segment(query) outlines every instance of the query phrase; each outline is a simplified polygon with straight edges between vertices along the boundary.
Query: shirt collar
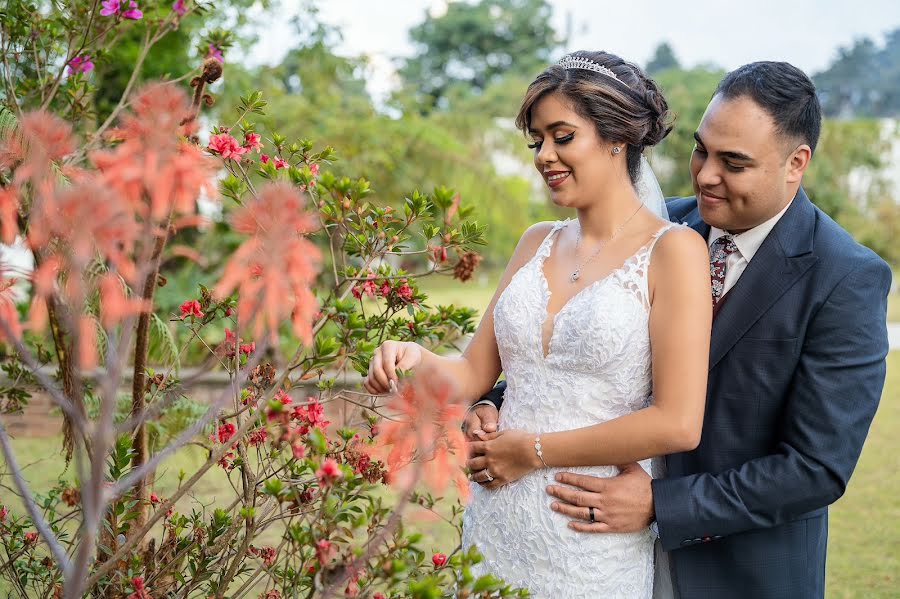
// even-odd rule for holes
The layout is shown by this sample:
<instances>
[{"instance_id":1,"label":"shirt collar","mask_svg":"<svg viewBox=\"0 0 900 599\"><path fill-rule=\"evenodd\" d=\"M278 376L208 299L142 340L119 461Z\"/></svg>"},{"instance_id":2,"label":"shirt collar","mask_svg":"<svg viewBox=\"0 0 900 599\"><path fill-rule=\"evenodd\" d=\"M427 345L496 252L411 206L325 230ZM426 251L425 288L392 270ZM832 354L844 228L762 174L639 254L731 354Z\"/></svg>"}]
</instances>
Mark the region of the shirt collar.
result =
<instances>
[{"instance_id":1,"label":"shirt collar","mask_svg":"<svg viewBox=\"0 0 900 599\"><path fill-rule=\"evenodd\" d=\"M777 214L768 220L753 228L738 234L731 236L742 257L749 262L758 250L768 235L791 205L791 201ZM716 227L711 227L708 242L709 247L718 238L727 234L725 231Z\"/></svg>"}]
</instances>

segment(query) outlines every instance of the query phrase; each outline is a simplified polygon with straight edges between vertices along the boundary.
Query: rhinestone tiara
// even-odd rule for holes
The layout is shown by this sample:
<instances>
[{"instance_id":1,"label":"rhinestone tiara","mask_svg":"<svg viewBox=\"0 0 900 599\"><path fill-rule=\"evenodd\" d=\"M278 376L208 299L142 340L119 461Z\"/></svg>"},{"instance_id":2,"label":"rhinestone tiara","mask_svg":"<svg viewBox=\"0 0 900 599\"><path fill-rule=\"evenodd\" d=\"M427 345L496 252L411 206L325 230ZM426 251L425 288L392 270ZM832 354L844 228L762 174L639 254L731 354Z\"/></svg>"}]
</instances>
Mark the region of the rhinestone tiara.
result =
<instances>
[{"instance_id":1,"label":"rhinestone tiara","mask_svg":"<svg viewBox=\"0 0 900 599\"><path fill-rule=\"evenodd\" d=\"M610 69L587 58L569 54L563 57L558 64L566 69L581 69L596 72L611 78L628 87L626 83L619 79L617 75Z\"/></svg>"}]
</instances>

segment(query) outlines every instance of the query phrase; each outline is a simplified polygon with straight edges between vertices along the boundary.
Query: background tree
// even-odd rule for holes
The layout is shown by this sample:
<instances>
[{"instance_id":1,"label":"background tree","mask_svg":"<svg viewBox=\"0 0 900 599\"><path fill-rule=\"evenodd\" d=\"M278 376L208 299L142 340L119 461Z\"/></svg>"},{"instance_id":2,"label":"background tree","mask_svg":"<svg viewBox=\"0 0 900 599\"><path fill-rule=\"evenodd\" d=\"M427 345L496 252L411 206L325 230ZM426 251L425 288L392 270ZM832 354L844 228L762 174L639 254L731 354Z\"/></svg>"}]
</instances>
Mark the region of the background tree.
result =
<instances>
[{"instance_id":1,"label":"background tree","mask_svg":"<svg viewBox=\"0 0 900 599\"><path fill-rule=\"evenodd\" d=\"M436 108L446 108L448 95L454 86L461 86L471 93L480 93L493 83L509 75L536 74L550 61L552 56L566 41L557 34L551 23L552 9L547 0L481 0L475 3L450 2L445 13L437 17L426 14L424 22L412 28L409 34L416 47L414 55L406 60L399 70L405 84L405 94L412 94L418 107L424 114Z\"/></svg>"},{"instance_id":2,"label":"background tree","mask_svg":"<svg viewBox=\"0 0 900 599\"><path fill-rule=\"evenodd\" d=\"M858 39L852 46L840 48L834 61L828 68L813 77L818 89L826 115L831 116L891 117L900 114L900 27L886 34L885 45L880 48L869 38Z\"/></svg>"},{"instance_id":3,"label":"background tree","mask_svg":"<svg viewBox=\"0 0 900 599\"><path fill-rule=\"evenodd\" d=\"M657 46L653 56L647 64L646 71L650 76L654 76L659 73L672 68L680 68L680 64L676 57L672 48L668 42L663 42Z\"/></svg>"}]
</instances>

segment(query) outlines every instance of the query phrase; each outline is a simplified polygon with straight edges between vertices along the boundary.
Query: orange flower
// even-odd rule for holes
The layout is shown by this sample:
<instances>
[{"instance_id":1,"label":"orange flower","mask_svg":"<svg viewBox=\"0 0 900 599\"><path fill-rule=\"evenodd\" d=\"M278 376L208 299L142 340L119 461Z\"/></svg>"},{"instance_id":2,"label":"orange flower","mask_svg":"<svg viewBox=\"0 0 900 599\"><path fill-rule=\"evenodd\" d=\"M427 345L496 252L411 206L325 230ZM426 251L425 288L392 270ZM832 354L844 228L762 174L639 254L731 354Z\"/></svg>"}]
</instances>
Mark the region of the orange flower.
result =
<instances>
[{"instance_id":1,"label":"orange flower","mask_svg":"<svg viewBox=\"0 0 900 599\"><path fill-rule=\"evenodd\" d=\"M462 497L468 497L468 483L462 471L466 455L465 439L459 427L465 412L463 406L450 402L450 384L439 377L420 372L416 377L403 382L386 407L397 415L395 419L382 422L382 431L378 438L378 445L385 451L389 450L386 460L390 471L390 482L405 485L417 474L410 469L411 464L418 463L424 472L425 482L432 488L439 491L444 489L448 480L454 480Z\"/></svg>"},{"instance_id":2,"label":"orange flower","mask_svg":"<svg viewBox=\"0 0 900 599\"><path fill-rule=\"evenodd\" d=\"M238 314L253 315L253 336L259 338L267 331L273 341L277 336L277 327L284 318L291 317L294 332L307 344L312 340L311 322L319 307L310 289L316 277L320 256L319 250L303 236L314 229L314 221L304 210L303 198L297 190L287 183L268 183L260 189L258 198L250 201L233 215L233 225L236 230L251 236L234 253L225 267L222 277L213 292L220 300L237 288L239 293Z\"/></svg>"},{"instance_id":3,"label":"orange flower","mask_svg":"<svg viewBox=\"0 0 900 599\"><path fill-rule=\"evenodd\" d=\"M16 338L21 338L22 330L18 313L16 309L16 297L14 287L18 280L16 277L8 277L1 262L0 264L0 320L3 320ZM0 341L6 340L6 336L1 328L0 331Z\"/></svg>"}]
</instances>

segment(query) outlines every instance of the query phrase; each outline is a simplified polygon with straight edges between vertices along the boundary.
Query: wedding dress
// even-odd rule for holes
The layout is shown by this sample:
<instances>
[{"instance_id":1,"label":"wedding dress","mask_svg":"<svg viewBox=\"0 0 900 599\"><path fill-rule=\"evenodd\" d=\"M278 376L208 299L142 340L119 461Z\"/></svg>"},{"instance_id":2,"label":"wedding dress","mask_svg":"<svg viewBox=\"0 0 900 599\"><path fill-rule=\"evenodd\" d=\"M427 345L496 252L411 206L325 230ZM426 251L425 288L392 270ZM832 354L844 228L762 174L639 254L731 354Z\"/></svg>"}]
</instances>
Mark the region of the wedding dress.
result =
<instances>
[{"instance_id":1,"label":"wedding dress","mask_svg":"<svg viewBox=\"0 0 900 599\"><path fill-rule=\"evenodd\" d=\"M676 225L665 225L619 268L580 291L556 314L546 357L542 339L542 325L548 316L547 307L551 293L542 269L559 231L571 221L557 222L532 259L515 274L494 309L494 325L501 361L508 384L499 419L499 430L520 429L540 433L564 431L601 423L645 407L651 400L651 359L647 273L653 247L662 234ZM475 545L485 559L473 569L476 576L490 572L513 586L528 588L533 597L550 599L605 598L649 599L653 592L653 537L649 530L625 534L587 534L568 529L569 517L553 512L549 506L554 499L544 491L557 472L566 471L611 478L619 471L613 466L541 469L493 491L472 482L472 496L463 520L463 548ZM663 467L662 457L640 462L645 470L659 477Z\"/></svg>"}]
</instances>

